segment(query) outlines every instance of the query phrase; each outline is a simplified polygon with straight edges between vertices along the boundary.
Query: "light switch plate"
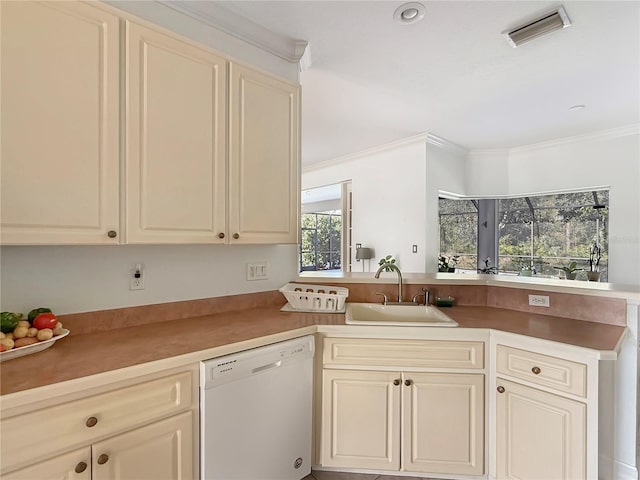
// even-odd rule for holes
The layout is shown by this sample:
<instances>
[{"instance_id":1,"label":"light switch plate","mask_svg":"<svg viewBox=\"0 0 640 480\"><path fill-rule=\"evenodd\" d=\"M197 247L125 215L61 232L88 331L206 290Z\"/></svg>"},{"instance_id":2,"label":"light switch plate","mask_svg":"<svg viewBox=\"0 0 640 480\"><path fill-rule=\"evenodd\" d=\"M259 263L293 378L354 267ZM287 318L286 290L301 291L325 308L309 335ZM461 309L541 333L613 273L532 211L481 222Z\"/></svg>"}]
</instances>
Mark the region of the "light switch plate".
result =
<instances>
[{"instance_id":1,"label":"light switch plate","mask_svg":"<svg viewBox=\"0 0 640 480\"><path fill-rule=\"evenodd\" d=\"M254 263L247 263L247 280L250 281L260 280L264 280L268 279L269 269L268 262L258 262Z\"/></svg>"}]
</instances>

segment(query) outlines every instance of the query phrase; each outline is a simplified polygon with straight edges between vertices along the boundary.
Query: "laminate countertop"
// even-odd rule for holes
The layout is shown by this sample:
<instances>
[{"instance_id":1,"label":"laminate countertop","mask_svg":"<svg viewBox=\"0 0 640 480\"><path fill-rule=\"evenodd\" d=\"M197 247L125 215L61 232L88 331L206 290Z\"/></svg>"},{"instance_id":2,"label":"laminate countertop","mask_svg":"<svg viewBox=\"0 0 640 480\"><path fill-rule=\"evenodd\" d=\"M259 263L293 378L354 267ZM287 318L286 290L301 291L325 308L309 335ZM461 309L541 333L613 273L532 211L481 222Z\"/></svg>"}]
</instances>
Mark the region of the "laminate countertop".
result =
<instances>
[{"instance_id":1,"label":"laminate countertop","mask_svg":"<svg viewBox=\"0 0 640 480\"><path fill-rule=\"evenodd\" d=\"M93 333L77 334L71 333L44 351L3 362L0 366L1 394L6 395L135 366L172 359L178 364L190 363L293 337L325 331L335 332L341 329L353 336L355 332L362 332L364 337L370 329L366 326L346 325L343 314L283 312L276 306L268 306L122 328ZM497 330L575 346L600 352L615 352L625 332L625 327L481 306L456 306L443 310L460 324L456 329L432 327L374 327L378 335L387 331L396 338L409 328L420 328L425 336L436 330L485 329Z\"/></svg>"}]
</instances>

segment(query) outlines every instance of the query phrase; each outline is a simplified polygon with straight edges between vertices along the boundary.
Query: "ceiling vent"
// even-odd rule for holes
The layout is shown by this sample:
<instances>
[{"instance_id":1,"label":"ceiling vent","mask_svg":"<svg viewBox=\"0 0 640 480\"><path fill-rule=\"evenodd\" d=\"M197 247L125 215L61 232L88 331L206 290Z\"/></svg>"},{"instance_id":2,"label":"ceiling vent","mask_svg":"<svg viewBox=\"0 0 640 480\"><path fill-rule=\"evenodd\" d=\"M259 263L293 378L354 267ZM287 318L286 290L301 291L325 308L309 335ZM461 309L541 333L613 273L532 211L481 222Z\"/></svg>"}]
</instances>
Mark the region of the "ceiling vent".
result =
<instances>
[{"instance_id":1,"label":"ceiling vent","mask_svg":"<svg viewBox=\"0 0 640 480\"><path fill-rule=\"evenodd\" d=\"M563 6L558 9L526 24L510 30L503 33L509 44L515 48L529 41L557 30L571 26L571 22Z\"/></svg>"}]
</instances>

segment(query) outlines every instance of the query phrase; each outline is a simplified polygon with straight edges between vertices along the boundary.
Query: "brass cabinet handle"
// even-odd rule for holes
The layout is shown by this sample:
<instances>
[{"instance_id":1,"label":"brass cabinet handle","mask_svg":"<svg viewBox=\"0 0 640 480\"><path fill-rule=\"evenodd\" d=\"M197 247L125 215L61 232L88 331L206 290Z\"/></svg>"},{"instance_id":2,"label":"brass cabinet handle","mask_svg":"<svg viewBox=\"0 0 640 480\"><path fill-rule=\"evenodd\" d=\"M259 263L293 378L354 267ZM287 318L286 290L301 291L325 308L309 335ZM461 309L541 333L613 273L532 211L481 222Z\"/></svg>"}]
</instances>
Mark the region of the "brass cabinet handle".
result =
<instances>
[{"instance_id":1,"label":"brass cabinet handle","mask_svg":"<svg viewBox=\"0 0 640 480\"><path fill-rule=\"evenodd\" d=\"M393 381L393 385L397 386L400 385L401 382L400 379L394 379Z\"/></svg>"},{"instance_id":2,"label":"brass cabinet handle","mask_svg":"<svg viewBox=\"0 0 640 480\"><path fill-rule=\"evenodd\" d=\"M505 388L503 386L499 386L498 385L497 390L499 393L503 393L505 392Z\"/></svg>"},{"instance_id":3,"label":"brass cabinet handle","mask_svg":"<svg viewBox=\"0 0 640 480\"><path fill-rule=\"evenodd\" d=\"M535 366L530 370L536 375L537 375L541 373L541 369L539 367Z\"/></svg>"},{"instance_id":4,"label":"brass cabinet handle","mask_svg":"<svg viewBox=\"0 0 640 480\"><path fill-rule=\"evenodd\" d=\"M90 428L95 426L98 422L98 420L96 417L92 416L88 418L87 417L86 423L85 421L86 426Z\"/></svg>"},{"instance_id":5,"label":"brass cabinet handle","mask_svg":"<svg viewBox=\"0 0 640 480\"><path fill-rule=\"evenodd\" d=\"M110 238L116 238L117 236L117 232L115 230L111 230L107 232L107 236Z\"/></svg>"},{"instance_id":6,"label":"brass cabinet handle","mask_svg":"<svg viewBox=\"0 0 640 480\"><path fill-rule=\"evenodd\" d=\"M406 380L405 380L404 384L407 386L411 386L412 382L413 384L412 380L408 379Z\"/></svg>"},{"instance_id":7,"label":"brass cabinet handle","mask_svg":"<svg viewBox=\"0 0 640 480\"><path fill-rule=\"evenodd\" d=\"M221 231L218 235L218 236L220 239L224 239L225 238L225 234L222 232Z\"/></svg>"},{"instance_id":8,"label":"brass cabinet handle","mask_svg":"<svg viewBox=\"0 0 640 480\"><path fill-rule=\"evenodd\" d=\"M234 239L239 239L240 237L239 233L234 233L233 236Z\"/></svg>"},{"instance_id":9,"label":"brass cabinet handle","mask_svg":"<svg viewBox=\"0 0 640 480\"><path fill-rule=\"evenodd\" d=\"M88 466L86 462L82 461L77 464L75 468L75 472L79 474L80 473L84 472L87 468L87 466Z\"/></svg>"},{"instance_id":10,"label":"brass cabinet handle","mask_svg":"<svg viewBox=\"0 0 640 480\"><path fill-rule=\"evenodd\" d=\"M98 457L97 462L100 465L106 464L109 459L109 456L106 454L102 454Z\"/></svg>"}]
</instances>

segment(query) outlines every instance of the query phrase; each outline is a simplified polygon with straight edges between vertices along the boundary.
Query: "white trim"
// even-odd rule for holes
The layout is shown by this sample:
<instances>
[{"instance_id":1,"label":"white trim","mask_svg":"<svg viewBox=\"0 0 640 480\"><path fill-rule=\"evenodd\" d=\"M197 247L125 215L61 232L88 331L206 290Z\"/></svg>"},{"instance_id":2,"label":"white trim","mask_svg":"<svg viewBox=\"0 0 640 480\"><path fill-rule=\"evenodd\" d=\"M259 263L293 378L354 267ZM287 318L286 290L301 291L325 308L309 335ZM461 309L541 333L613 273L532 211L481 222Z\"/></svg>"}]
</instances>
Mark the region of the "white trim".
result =
<instances>
[{"instance_id":1,"label":"white trim","mask_svg":"<svg viewBox=\"0 0 640 480\"><path fill-rule=\"evenodd\" d=\"M303 173L321 169L333 166L364 157L387 151L417 142L425 142L436 147L458 154L466 155L470 152L463 147L432 133L425 132L377 146L357 152L349 154L343 156L314 163L303 168Z\"/></svg>"},{"instance_id":2,"label":"white trim","mask_svg":"<svg viewBox=\"0 0 640 480\"><path fill-rule=\"evenodd\" d=\"M189 0L178 1L156 0L156 2L190 17L207 25L215 28L292 63L298 63L303 55L307 45L306 41L293 39L276 33L248 19L212 2L205 2Z\"/></svg>"},{"instance_id":3,"label":"white trim","mask_svg":"<svg viewBox=\"0 0 640 480\"><path fill-rule=\"evenodd\" d=\"M606 140L618 138L631 135L636 135L640 134L640 124L633 124L589 133L556 139L538 143L512 148L509 153L517 153L556 147L577 143Z\"/></svg>"},{"instance_id":4,"label":"white trim","mask_svg":"<svg viewBox=\"0 0 640 480\"><path fill-rule=\"evenodd\" d=\"M427 133L427 143L434 146L438 147L455 154L462 155L467 155L470 153L468 149L446 139L442 137L436 135L432 133Z\"/></svg>"},{"instance_id":5,"label":"white trim","mask_svg":"<svg viewBox=\"0 0 640 480\"><path fill-rule=\"evenodd\" d=\"M592 186L577 188L566 189L545 191L541 192L539 191L527 193L507 194L481 195L470 195L462 194L440 190L438 191L439 195L445 198L457 200L480 199L505 199L527 197L534 197L552 195L574 193L581 193L593 191L608 190L612 189L610 185L601 185L597 186Z\"/></svg>"},{"instance_id":6,"label":"white trim","mask_svg":"<svg viewBox=\"0 0 640 480\"><path fill-rule=\"evenodd\" d=\"M305 173L330 167L364 157L373 155L414 143L419 142L428 142L430 133L422 133L391 142L364 150L339 157L314 163L310 165L303 167L303 173Z\"/></svg>"}]
</instances>

